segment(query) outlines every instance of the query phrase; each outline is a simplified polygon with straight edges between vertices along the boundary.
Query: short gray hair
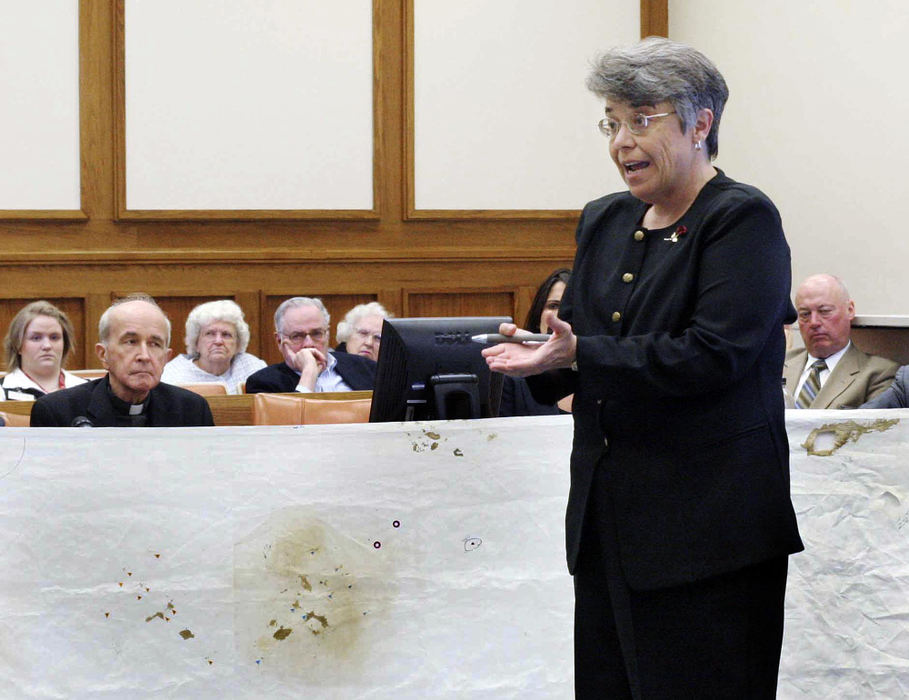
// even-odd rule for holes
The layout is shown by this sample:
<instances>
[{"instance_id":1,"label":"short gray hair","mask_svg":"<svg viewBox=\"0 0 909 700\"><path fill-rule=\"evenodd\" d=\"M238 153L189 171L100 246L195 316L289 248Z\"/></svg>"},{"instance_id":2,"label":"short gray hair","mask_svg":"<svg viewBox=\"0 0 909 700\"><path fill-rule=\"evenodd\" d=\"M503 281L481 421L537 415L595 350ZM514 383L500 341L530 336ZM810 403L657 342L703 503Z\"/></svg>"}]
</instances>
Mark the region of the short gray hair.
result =
<instances>
[{"instance_id":1,"label":"short gray hair","mask_svg":"<svg viewBox=\"0 0 909 700\"><path fill-rule=\"evenodd\" d=\"M368 302L370 303L359 304L349 310L342 321L338 324L336 337L338 342L346 342L355 330L355 328L362 318L372 315L377 315L383 318L388 318L392 315L378 302Z\"/></svg>"},{"instance_id":2,"label":"short gray hair","mask_svg":"<svg viewBox=\"0 0 909 700\"><path fill-rule=\"evenodd\" d=\"M280 304L275 313L274 318L275 330L279 333L283 333L283 321L285 313L290 309L305 306L311 306L317 308L323 317L326 329L330 327L330 316L321 299L298 296L286 300Z\"/></svg>"},{"instance_id":3,"label":"short gray hair","mask_svg":"<svg viewBox=\"0 0 909 700\"><path fill-rule=\"evenodd\" d=\"M718 133L721 117L729 92L725 81L716 66L700 52L684 44L659 37L650 37L630 47L609 49L593 61L587 84L588 89L601 98L619 100L634 105L654 105L666 101L671 102L681 122L682 130L686 131L695 124L698 109L708 108L713 112L714 120L706 141L708 153L712 160L718 154Z\"/></svg>"},{"instance_id":4,"label":"short gray hair","mask_svg":"<svg viewBox=\"0 0 909 700\"><path fill-rule=\"evenodd\" d=\"M249 326L244 319L244 314L240 306L232 300L227 299L206 302L195 307L187 317L185 328L185 338L187 354L193 359L199 358L197 347L199 336L204 327L214 322L225 322L234 326L237 336L237 354L245 352L250 338Z\"/></svg>"},{"instance_id":5,"label":"short gray hair","mask_svg":"<svg viewBox=\"0 0 909 700\"><path fill-rule=\"evenodd\" d=\"M164 318L167 330L166 347L170 347L171 333L171 323L167 316L152 296L145 293L137 292L115 300L102 315L99 321L99 342L107 347L110 333L110 317L113 310L122 304L137 301L142 301L150 304L158 309Z\"/></svg>"}]
</instances>

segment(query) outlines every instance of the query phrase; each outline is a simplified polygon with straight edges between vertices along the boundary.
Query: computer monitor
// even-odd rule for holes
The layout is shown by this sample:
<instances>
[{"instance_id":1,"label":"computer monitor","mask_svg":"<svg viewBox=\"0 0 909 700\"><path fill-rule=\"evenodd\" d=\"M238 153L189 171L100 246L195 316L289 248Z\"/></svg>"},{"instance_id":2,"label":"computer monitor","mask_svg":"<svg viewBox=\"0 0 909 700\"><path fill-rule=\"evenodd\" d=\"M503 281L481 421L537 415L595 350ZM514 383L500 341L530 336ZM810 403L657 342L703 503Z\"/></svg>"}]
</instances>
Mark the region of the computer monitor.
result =
<instances>
[{"instance_id":1,"label":"computer monitor","mask_svg":"<svg viewBox=\"0 0 909 700\"><path fill-rule=\"evenodd\" d=\"M492 417L497 416L503 376L490 371L481 353L484 346L470 340L473 335L498 332L501 323L512 322L510 317L442 317L438 318L394 318L384 320L370 418L371 422Z\"/></svg>"}]
</instances>

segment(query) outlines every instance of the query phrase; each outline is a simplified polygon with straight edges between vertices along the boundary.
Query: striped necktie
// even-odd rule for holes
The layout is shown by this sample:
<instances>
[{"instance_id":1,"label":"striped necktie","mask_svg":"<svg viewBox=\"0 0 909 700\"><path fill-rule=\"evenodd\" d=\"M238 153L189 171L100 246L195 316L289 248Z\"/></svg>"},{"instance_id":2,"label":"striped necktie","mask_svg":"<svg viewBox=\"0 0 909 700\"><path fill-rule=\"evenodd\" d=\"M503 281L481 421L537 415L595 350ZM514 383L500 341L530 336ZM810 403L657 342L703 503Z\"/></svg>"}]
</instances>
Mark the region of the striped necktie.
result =
<instances>
[{"instance_id":1,"label":"striped necktie","mask_svg":"<svg viewBox=\"0 0 909 700\"><path fill-rule=\"evenodd\" d=\"M812 363L810 372L800 391L795 403L796 408L802 409L809 408L815 398L820 390L821 385L820 378L820 373L827 368L825 360L820 359Z\"/></svg>"}]
</instances>

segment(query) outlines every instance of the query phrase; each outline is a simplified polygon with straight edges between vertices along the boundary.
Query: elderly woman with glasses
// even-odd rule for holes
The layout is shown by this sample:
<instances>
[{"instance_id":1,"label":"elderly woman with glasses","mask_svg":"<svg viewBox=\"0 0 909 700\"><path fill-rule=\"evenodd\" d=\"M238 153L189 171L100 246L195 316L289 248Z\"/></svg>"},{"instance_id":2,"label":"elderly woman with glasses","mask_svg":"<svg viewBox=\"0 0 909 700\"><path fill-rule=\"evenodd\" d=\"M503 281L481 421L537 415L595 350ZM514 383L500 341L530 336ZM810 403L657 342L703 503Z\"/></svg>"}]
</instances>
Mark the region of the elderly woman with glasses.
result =
<instances>
[{"instance_id":1,"label":"elderly woman with glasses","mask_svg":"<svg viewBox=\"0 0 909 700\"><path fill-rule=\"evenodd\" d=\"M377 362L378 358L383 320L391 316L379 302L371 302L357 305L351 309L337 326L337 337L339 344L335 350L359 355Z\"/></svg>"},{"instance_id":2,"label":"elderly woman with glasses","mask_svg":"<svg viewBox=\"0 0 909 700\"><path fill-rule=\"evenodd\" d=\"M587 86L605 102L605 117L598 125L628 190L597 199L585 207L578 226L576 259L550 339L542 345L502 344L484 350L491 369L527 378L536 398L549 401L573 392L574 436L566 527L568 562L575 586L575 678L577 698L703 697L774 698L781 647L788 555L802 549L789 491L788 446L780 386L785 344L782 327L796 318L790 300L790 257L777 208L759 189L734 181L711 163L717 154L719 122L729 90L714 63L689 46L654 37L633 46L608 51L595 62ZM520 332L508 324L502 333Z\"/></svg>"},{"instance_id":3,"label":"elderly woman with glasses","mask_svg":"<svg viewBox=\"0 0 909 700\"><path fill-rule=\"evenodd\" d=\"M230 394L240 393L238 388L250 375L266 366L265 361L245 351L251 335L241 308L232 300L217 300L198 305L190 313L187 319L185 329L186 354L181 354L166 364L160 380L166 383L180 385L217 382L225 383Z\"/></svg>"}]
</instances>

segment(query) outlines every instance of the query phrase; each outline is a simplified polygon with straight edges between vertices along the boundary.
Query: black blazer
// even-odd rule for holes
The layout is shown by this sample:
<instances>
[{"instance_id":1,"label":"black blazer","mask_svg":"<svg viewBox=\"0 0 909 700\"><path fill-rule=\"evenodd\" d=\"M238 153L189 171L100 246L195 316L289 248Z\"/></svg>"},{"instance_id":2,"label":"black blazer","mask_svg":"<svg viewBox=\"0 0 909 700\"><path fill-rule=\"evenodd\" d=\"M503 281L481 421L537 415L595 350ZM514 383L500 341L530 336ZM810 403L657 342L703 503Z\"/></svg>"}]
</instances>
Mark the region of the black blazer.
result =
<instances>
[{"instance_id":1,"label":"black blazer","mask_svg":"<svg viewBox=\"0 0 909 700\"><path fill-rule=\"evenodd\" d=\"M94 427L116 427L116 415L108 393L109 382L107 376L90 382L44 395L37 400L32 408L30 425L34 427L70 427L76 418L86 417ZM202 396L176 386L160 383L150 393L151 399L147 409L147 427L210 426L215 425L208 403Z\"/></svg>"},{"instance_id":2,"label":"black blazer","mask_svg":"<svg viewBox=\"0 0 909 700\"><path fill-rule=\"evenodd\" d=\"M282 362L265 367L249 376L246 383L246 393L290 393L295 391L301 376L285 363ZM373 390L375 383L376 363L370 359L346 353L332 353L337 362L335 369L347 385L353 390Z\"/></svg>"},{"instance_id":3,"label":"black blazer","mask_svg":"<svg viewBox=\"0 0 909 700\"><path fill-rule=\"evenodd\" d=\"M548 402L574 391L573 412L575 424L566 530L569 569L574 572L594 468L604 468L611 502L591 501L598 508L614 507L622 566L631 588L644 589L682 584L738 569L802 549L789 492L788 447L781 380L784 351L783 323L796 319L790 300L790 255L776 207L758 189L734 182L721 172L706 185L680 221L668 229L650 231L639 225L648 206L627 193L613 194L586 205L577 228L577 258L558 313L577 334L577 372L562 370L527 379L537 400Z\"/></svg>"},{"instance_id":4,"label":"black blazer","mask_svg":"<svg viewBox=\"0 0 909 700\"><path fill-rule=\"evenodd\" d=\"M562 413L556 403L541 403L535 400L530 391L525 379L515 377L505 376L503 383L498 416L503 417L518 416L557 415Z\"/></svg>"}]
</instances>

